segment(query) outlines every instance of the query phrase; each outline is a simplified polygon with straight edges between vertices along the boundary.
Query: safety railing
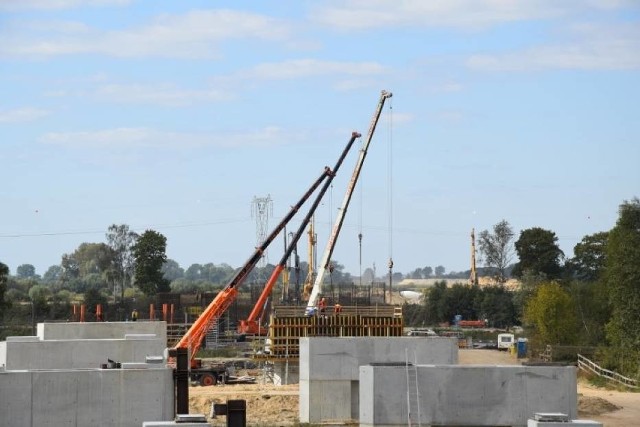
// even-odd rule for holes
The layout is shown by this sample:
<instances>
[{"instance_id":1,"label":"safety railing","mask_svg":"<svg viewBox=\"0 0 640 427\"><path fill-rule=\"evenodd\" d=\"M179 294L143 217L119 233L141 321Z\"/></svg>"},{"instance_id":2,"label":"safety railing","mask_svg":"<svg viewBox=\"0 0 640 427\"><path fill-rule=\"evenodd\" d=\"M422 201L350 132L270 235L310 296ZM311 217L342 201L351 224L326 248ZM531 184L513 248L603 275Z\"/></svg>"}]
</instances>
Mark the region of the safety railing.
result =
<instances>
[{"instance_id":1,"label":"safety railing","mask_svg":"<svg viewBox=\"0 0 640 427\"><path fill-rule=\"evenodd\" d=\"M617 383L635 389L639 388L638 381L624 376L611 370L605 369L578 353L578 368L586 372L589 372Z\"/></svg>"}]
</instances>

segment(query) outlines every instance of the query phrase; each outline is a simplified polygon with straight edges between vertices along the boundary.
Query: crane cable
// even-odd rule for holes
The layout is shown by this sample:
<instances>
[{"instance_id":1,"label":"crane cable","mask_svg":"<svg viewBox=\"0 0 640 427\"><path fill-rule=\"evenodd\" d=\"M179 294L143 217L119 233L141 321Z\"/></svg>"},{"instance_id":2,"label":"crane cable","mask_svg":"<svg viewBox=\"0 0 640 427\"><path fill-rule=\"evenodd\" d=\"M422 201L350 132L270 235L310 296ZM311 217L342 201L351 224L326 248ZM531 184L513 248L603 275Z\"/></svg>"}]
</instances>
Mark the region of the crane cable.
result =
<instances>
[{"instance_id":1,"label":"crane cable","mask_svg":"<svg viewBox=\"0 0 640 427\"><path fill-rule=\"evenodd\" d=\"M359 186L359 209L358 232L359 256L359 283L360 289L362 286L362 244L363 232L362 234L363 228L362 224L363 210L363 182L362 178L358 184ZM364 140L361 144L364 145ZM363 148L361 145L361 151Z\"/></svg>"},{"instance_id":2,"label":"crane cable","mask_svg":"<svg viewBox=\"0 0 640 427\"><path fill-rule=\"evenodd\" d=\"M389 273L389 299L392 303L392 291L393 263L393 215L393 192L392 169L393 163L392 163L393 122L393 100L392 97L389 101L388 140L388 200L387 199L388 207L388 231L389 259L388 263Z\"/></svg>"}]
</instances>

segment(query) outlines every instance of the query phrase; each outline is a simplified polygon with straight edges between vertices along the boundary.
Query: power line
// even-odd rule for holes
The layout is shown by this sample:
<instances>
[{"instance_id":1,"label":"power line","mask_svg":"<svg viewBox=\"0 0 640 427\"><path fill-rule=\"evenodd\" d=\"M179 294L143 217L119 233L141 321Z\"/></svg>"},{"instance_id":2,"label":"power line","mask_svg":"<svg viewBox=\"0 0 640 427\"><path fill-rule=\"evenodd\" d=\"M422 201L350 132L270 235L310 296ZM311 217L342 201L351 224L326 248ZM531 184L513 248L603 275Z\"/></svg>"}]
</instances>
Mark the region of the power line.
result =
<instances>
[{"instance_id":1,"label":"power line","mask_svg":"<svg viewBox=\"0 0 640 427\"><path fill-rule=\"evenodd\" d=\"M242 219L225 219L217 221L199 222L175 224L155 224L140 226L135 226L129 227L133 230L156 229L162 230L163 229L186 228L225 224L245 222L251 220L247 218ZM0 234L0 238L12 238L35 237L45 237L71 235L86 235L102 233L106 233L106 229L90 229L86 230L81 230L59 231L49 232L27 233L14 233Z\"/></svg>"}]
</instances>

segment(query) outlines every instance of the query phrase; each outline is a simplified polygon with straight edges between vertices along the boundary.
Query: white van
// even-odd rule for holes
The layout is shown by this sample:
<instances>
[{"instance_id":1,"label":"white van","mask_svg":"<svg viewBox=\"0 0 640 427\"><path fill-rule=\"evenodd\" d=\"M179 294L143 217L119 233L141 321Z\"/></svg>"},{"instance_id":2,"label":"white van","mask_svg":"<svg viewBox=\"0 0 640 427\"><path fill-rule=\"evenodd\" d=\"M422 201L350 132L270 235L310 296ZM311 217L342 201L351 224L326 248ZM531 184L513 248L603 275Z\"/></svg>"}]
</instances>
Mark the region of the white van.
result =
<instances>
[{"instance_id":1,"label":"white van","mask_svg":"<svg viewBox=\"0 0 640 427\"><path fill-rule=\"evenodd\" d=\"M514 334L508 333L501 333L503 334L498 334L498 341L497 346L498 350L507 350L513 346L515 342L515 339Z\"/></svg>"}]
</instances>

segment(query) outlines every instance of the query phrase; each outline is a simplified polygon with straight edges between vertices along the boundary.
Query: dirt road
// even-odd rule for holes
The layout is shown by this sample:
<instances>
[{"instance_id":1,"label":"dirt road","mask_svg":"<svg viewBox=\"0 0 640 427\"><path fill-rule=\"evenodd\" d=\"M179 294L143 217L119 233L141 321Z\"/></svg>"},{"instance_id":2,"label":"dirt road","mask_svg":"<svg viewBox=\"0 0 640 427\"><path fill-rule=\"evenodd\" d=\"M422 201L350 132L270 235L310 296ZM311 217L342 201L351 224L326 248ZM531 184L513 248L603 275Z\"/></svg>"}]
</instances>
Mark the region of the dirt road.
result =
<instances>
[{"instance_id":1,"label":"dirt road","mask_svg":"<svg viewBox=\"0 0 640 427\"><path fill-rule=\"evenodd\" d=\"M209 415L212 403L225 403L230 399L245 399L247 406L247 425L268 425L291 426L297 424L299 411L298 385L276 386L268 384L257 384L247 385L240 384L236 385L222 385L210 387L190 387L190 412ZM579 418L600 421L605 427L627 427L640 426L640 393L627 393L595 388L581 379L578 383L579 407ZM500 352L496 350L459 350L459 364L504 365L521 364L519 360L507 352ZM213 426L226 426L226 417L220 417L211 421Z\"/></svg>"}]
</instances>

